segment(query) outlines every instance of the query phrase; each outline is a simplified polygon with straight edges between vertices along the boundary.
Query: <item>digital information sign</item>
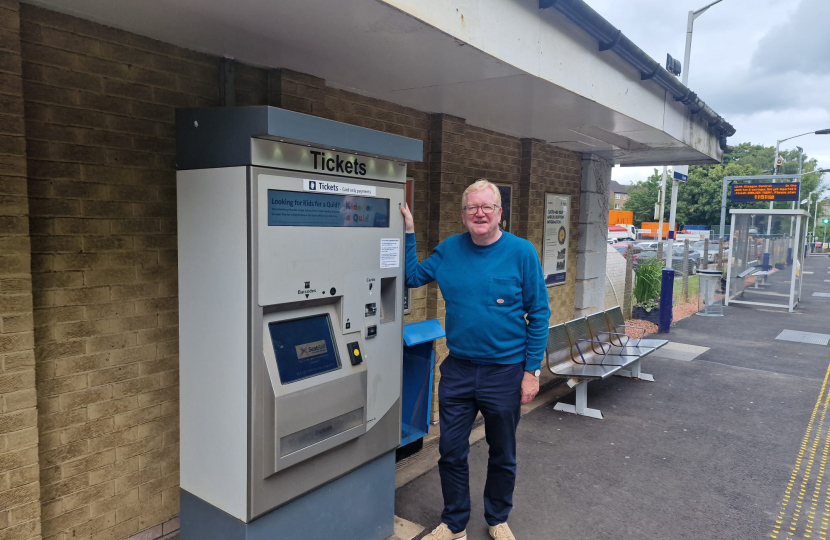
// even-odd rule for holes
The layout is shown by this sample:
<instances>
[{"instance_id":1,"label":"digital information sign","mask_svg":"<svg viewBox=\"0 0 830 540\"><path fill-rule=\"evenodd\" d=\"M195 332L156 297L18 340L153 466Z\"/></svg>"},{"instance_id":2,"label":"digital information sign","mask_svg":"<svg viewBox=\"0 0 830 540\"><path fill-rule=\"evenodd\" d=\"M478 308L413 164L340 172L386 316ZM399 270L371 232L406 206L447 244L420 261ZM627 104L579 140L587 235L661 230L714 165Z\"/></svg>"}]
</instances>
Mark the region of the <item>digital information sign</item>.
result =
<instances>
[{"instance_id":1,"label":"digital information sign","mask_svg":"<svg viewBox=\"0 0 830 540\"><path fill-rule=\"evenodd\" d=\"M389 228L389 199L343 195L336 195L316 193L307 193L277 190L268 190L268 226L336 227L360 227Z\"/></svg>"},{"instance_id":2,"label":"digital information sign","mask_svg":"<svg viewBox=\"0 0 830 540\"><path fill-rule=\"evenodd\" d=\"M780 201L799 201L799 183L773 183L737 184L732 184L731 199L732 202L748 202L765 201L769 202Z\"/></svg>"},{"instance_id":3,"label":"digital information sign","mask_svg":"<svg viewBox=\"0 0 830 540\"><path fill-rule=\"evenodd\" d=\"M281 383L285 384L335 370L340 368L340 361L335 342L332 337L331 325L328 315L319 315L306 318L269 323L268 327L278 367Z\"/></svg>"}]
</instances>

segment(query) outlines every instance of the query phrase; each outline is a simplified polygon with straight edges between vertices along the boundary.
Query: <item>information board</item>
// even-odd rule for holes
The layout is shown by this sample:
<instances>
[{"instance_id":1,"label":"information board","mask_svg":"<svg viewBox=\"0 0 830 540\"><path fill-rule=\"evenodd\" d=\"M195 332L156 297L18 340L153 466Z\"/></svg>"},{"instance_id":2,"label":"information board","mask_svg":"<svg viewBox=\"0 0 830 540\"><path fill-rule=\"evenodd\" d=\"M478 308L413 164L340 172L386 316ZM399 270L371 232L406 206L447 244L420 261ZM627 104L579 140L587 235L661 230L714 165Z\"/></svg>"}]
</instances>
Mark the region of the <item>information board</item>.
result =
<instances>
[{"instance_id":1,"label":"information board","mask_svg":"<svg viewBox=\"0 0 830 540\"><path fill-rule=\"evenodd\" d=\"M742 184L736 183L732 184L731 197L731 202L747 202L764 201L768 202L781 201L799 201L799 183L748 183Z\"/></svg>"},{"instance_id":2,"label":"information board","mask_svg":"<svg viewBox=\"0 0 830 540\"><path fill-rule=\"evenodd\" d=\"M567 272L570 216L570 196L547 193L545 197L545 221L543 245L543 272L545 276L545 282L548 286L565 284Z\"/></svg>"},{"instance_id":3,"label":"information board","mask_svg":"<svg viewBox=\"0 0 830 540\"><path fill-rule=\"evenodd\" d=\"M268 226L336 227L366 227L389 228L389 199L385 199L350 195L337 195L276 190L268 190Z\"/></svg>"}]
</instances>

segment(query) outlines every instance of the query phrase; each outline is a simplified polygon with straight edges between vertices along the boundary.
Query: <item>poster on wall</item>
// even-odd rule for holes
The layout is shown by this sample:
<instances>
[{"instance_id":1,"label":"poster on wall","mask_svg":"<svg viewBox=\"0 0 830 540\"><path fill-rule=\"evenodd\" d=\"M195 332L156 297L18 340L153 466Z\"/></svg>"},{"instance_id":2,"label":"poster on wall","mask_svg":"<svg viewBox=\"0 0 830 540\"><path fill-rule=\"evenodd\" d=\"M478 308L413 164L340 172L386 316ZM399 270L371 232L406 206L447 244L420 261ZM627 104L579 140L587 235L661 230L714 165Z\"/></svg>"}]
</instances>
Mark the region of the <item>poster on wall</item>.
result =
<instances>
[{"instance_id":1,"label":"poster on wall","mask_svg":"<svg viewBox=\"0 0 830 540\"><path fill-rule=\"evenodd\" d=\"M570 219L569 215L570 203L570 196L546 193L545 198L545 223L543 245L543 270L546 285L551 286L564 284L566 280L568 255L568 248L570 231L569 227Z\"/></svg>"},{"instance_id":2,"label":"poster on wall","mask_svg":"<svg viewBox=\"0 0 830 540\"><path fill-rule=\"evenodd\" d=\"M507 232L511 232L512 196L512 186L506 185L497 185L501 195L502 207L502 220L500 224L501 229Z\"/></svg>"}]
</instances>

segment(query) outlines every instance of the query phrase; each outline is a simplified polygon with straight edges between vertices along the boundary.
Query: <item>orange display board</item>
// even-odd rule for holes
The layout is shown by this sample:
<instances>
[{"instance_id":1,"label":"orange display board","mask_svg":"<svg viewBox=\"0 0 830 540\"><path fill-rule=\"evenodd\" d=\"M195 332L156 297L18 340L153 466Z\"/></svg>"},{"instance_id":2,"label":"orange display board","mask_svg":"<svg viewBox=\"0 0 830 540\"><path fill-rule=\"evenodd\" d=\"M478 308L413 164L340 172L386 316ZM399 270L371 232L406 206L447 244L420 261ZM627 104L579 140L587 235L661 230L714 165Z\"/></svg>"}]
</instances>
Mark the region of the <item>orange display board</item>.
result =
<instances>
[{"instance_id":1,"label":"orange display board","mask_svg":"<svg viewBox=\"0 0 830 540\"><path fill-rule=\"evenodd\" d=\"M734 202L773 201L799 201L799 183L758 183L732 184L731 201Z\"/></svg>"}]
</instances>

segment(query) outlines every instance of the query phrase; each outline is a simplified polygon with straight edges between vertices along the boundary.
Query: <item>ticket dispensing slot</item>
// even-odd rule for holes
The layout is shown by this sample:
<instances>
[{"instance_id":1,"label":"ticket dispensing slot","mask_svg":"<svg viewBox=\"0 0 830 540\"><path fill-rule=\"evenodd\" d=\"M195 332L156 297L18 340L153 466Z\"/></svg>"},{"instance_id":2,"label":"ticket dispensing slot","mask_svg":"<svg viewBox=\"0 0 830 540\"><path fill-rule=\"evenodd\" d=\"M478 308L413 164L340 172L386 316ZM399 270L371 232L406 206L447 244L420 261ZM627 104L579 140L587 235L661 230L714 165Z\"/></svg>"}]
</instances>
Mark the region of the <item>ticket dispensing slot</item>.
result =
<instances>
[{"instance_id":1,"label":"ticket dispensing slot","mask_svg":"<svg viewBox=\"0 0 830 540\"><path fill-rule=\"evenodd\" d=\"M380 312L381 310L380 319L381 324L392 322L396 321L396 311L397 289L396 277L381 277L380 296Z\"/></svg>"}]
</instances>

